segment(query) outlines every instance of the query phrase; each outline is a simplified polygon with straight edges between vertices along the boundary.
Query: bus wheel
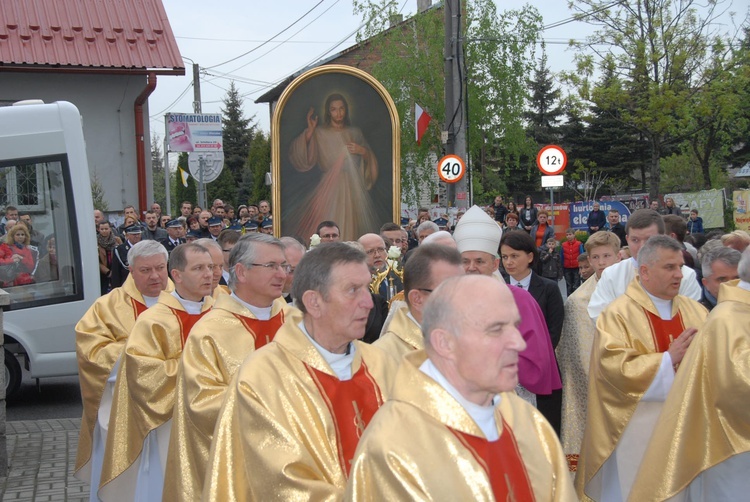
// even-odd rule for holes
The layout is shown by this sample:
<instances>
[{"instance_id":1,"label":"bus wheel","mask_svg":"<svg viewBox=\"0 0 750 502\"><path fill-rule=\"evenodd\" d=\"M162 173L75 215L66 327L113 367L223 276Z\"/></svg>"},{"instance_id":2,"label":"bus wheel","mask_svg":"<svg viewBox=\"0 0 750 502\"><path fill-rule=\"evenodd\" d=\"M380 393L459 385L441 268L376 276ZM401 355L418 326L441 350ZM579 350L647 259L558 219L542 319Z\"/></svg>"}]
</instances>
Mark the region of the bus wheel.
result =
<instances>
[{"instance_id":1,"label":"bus wheel","mask_svg":"<svg viewBox=\"0 0 750 502\"><path fill-rule=\"evenodd\" d=\"M9 351L5 348L5 383L6 399L10 397L18 391L21 385L22 379L22 371L19 363L16 357Z\"/></svg>"}]
</instances>

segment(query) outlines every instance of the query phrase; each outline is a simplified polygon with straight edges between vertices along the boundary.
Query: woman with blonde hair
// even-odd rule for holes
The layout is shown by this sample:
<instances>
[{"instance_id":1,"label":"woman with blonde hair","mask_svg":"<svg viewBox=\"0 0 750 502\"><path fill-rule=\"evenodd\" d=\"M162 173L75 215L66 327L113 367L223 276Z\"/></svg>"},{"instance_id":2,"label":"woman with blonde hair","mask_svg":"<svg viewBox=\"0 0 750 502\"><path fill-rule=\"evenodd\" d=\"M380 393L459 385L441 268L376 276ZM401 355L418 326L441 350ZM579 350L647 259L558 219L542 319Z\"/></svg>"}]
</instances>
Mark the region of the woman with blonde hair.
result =
<instances>
[{"instance_id":1,"label":"woman with blonde hair","mask_svg":"<svg viewBox=\"0 0 750 502\"><path fill-rule=\"evenodd\" d=\"M30 247L30 232L24 223L18 223L6 233L5 243L0 245L0 286L7 287L17 286L34 283L34 279L32 275L35 269L38 253Z\"/></svg>"}]
</instances>

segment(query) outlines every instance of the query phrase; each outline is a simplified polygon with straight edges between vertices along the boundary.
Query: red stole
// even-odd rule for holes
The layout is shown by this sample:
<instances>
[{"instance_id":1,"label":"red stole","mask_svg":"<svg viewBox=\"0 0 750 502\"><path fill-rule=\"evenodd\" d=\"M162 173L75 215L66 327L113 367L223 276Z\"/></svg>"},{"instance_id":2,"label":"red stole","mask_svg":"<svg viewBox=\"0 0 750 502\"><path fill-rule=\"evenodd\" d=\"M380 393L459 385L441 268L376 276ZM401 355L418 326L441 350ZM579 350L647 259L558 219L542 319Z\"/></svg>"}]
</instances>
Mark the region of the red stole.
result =
<instances>
[{"instance_id":1,"label":"red stole","mask_svg":"<svg viewBox=\"0 0 750 502\"><path fill-rule=\"evenodd\" d=\"M180 334L183 348L186 340L192 328L209 310L206 310L198 314L190 314L186 311L169 307L177 319L180 327Z\"/></svg>"},{"instance_id":2,"label":"red stole","mask_svg":"<svg viewBox=\"0 0 750 502\"><path fill-rule=\"evenodd\" d=\"M664 320L644 308L648 320L655 347L657 352L662 353L667 351L672 343L685 329L680 311L670 320Z\"/></svg>"},{"instance_id":3,"label":"red stole","mask_svg":"<svg viewBox=\"0 0 750 502\"><path fill-rule=\"evenodd\" d=\"M487 474L496 501L533 501L534 497L526 469L519 451L517 443L513 434L507 423L503 419L502 426L502 432L498 440L490 442L484 438L471 435L448 427L448 428L470 452Z\"/></svg>"},{"instance_id":4,"label":"red stole","mask_svg":"<svg viewBox=\"0 0 750 502\"><path fill-rule=\"evenodd\" d=\"M342 381L335 376L320 371L306 364L305 365L327 406L333 421L337 440L339 460L342 469L348 476L358 441L372 417L383 402L382 394L375 380L369 372L363 360L360 367L350 380Z\"/></svg>"},{"instance_id":5,"label":"red stole","mask_svg":"<svg viewBox=\"0 0 750 502\"><path fill-rule=\"evenodd\" d=\"M284 315L282 310L268 320L260 320L255 318L247 317L238 314L234 314L237 319L242 323L244 327L254 338L256 350L271 342L284 321Z\"/></svg>"},{"instance_id":6,"label":"red stole","mask_svg":"<svg viewBox=\"0 0 750 502\"><path fill-rule=\"evenodd\" d=\"M144 304L131 297L131 301L135 314L135 319L137 319L142 313L146 311L148 307Z\"/></svg>"}]
</instances>

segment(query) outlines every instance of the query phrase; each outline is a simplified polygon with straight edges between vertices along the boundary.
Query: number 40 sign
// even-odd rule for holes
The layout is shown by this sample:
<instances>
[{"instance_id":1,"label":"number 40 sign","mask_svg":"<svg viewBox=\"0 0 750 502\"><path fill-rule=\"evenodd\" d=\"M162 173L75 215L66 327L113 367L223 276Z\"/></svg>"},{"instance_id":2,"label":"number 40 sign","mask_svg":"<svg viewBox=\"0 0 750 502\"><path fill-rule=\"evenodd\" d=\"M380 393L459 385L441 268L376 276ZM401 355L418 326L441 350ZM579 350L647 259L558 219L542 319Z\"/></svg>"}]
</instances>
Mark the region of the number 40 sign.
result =
<instances>
[{"instance_id":1,"label":"number 40 sign","mask_svg":"<svg viewBox=\"0 0 750 502\"><path fill-rule=\"evenodd\" d=\"M464 176L466 169L463 159L456 155L451 154L443 157L440 160L437 167L439 178L446 183L456 183Z\"/></svg>"},{"instance_id":2,"label":"number 40 sign","mask_svg":"<svg viewBox=\"0 0 750 502\"><path fill-rule=\"evenodd\" d=\"M565 151L560 146L554 145L548 145L541 148L537 156L537 164L540 171L545 175L558 175L564 171L567 163L567 157Z\"/></svg>"}]
</instances>

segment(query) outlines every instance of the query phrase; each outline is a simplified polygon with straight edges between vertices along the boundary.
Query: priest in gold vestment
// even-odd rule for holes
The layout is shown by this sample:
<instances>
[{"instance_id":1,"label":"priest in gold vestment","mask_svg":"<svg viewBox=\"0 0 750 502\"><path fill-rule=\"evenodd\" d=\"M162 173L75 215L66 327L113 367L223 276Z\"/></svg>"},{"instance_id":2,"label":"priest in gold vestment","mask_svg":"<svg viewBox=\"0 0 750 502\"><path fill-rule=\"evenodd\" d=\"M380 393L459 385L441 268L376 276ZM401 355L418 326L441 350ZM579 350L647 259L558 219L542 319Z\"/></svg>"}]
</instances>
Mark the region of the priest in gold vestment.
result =
<instances>
[{"instance_id":1,"label":"priest in gold vestment","mask_svg":"<svg viewBox=\"0 0 750 502\"><path fill-rule=\"evenodd\" d=\"M567 298L561 339L556 349L556 353L562 378L563 394L561 441L572 472L576 470L585 425L588 394L589 366L596 327L587 310L588 304L604 269L620 261L618 254L620 247L620 238L612 232L596 232L589 237L584 247L595 273Z\"/></svg>"},{"instance_id":2,"label":"priest in gold vestment","mask_svg":"<svg viewBox=\"0 0 750 502\"><path fill-rule=\"evenodd\" d=\"M163 477L173 409L177 367L184 343L192 327L210 308L213 302L210 296L213 265L208 251L200 245L190 243L180 245L173 250L169 259L169 267L175 286L173 293L161 292L158 303L142 314L136 322L126 345L118 374L112 407L99 492L102 500L133 500L142 501L161 500Z\"/></svg>"},{"instance_id":3,"label":"priest in gold vestment","mask_svg":"<svg viewBox=\"0 0 750 502\"><path fill-rule=\"evenodd\" d=\"M97 500L96 494L100 476L115 380L119 366L118 362L128 337L138 316L148 308L155 304L161 291L173 291L173 286L167 275L168 254L164 246L153 240L137 242L128 252L129 274L123 285L98 299L76 325L76 344L83 409L75 469L76 477L91 484L91 500Z\"/></svg>"},{"instance_id":4,"label":"priest in gold vestment","mask_svg":"<svg viewBox=\"0 0 750 502\"><path fill-rule=\"evenodd\" d=\"M446 278L464 274L460 255L456 249L445 246L433 244L420 246L413 251L408 262L404 267L404 291L406 304L398 308L388 326L387 330L372 344L399 360L408 352L424 349L424 341L420 326L424 304L433 290Z\"/></svg>"},{"instance_id":5,"label":"priest in gold vestment","mask_svg":"<svg viewBox=\"0 0 750 502\"><path fill-rule=\"evenodd\" d=\"M195 324L185 344L178 369L176 395L165 477L163 501L185 501L200 500L210 447L217 418L232 377L247 355L270 342L284 321L287 305L281 296L289 267L285 257L283 244L277 239L267 234L246 234L236 243L229 254L228 267L230 271L229 285L233 293L220 295L210 312Z\"/></svg>"},{"instance_id":6,"label":"priest in gold vestment","mask_svg":"<svg viewBox=\"0 0 750 502\"><path fill-rule=\"evenodd\" d=\"M678 294L682 277L682 249L679 243L670 237L658 235L649 238L638 253L639 274L629 285L625 293L602 312L597 321L597 331L592 352L590 368L587 419L575 483L578 496L585 500L626 500L645 449L674 378L675 372L694 336L705 320L708 311L698 302Z\"/></svg>"},{"instance_id":7,"label":"priest in gold vestment","mask_svg":"<svg viewBox=\"0 0 750 502\"><path fill-rule=\"evenodd\" d=\"M422 327L426 349L408 354L401 362L390 399L376 414L357 447L344 500L465 500L496 501L505 500L574 501L575 495L561 446L552 427L537 410L513 393L518 380L519 353L527 346L518 329L520 317L508 285L489 277L473 275L447 279L432 293L426 305Z\"/></svg>"},{"instance_id":8,"label":"priest in gold vestment","mask_svg":"<svg viewBox=\"0 0 750 502\"><path fill-rule=\"evenodd\" d=\"M722 284L719 289L718 302L686 354L658 421L632 490L630 499L636 501L666 500L681 501L747 500L750 493L750 380L750 249L744 251L738 270L741 279Z\"/></svg>"},{"instance_id":9,"label":"priest in gold vestment","mask_svg":"<svg viewBox=\"0 0 750 502\"><path fill-rule=\"evenodd\" d=\"M247 357L240 367L228 392L215 430L202 500L220 501L271 500L341 500L358 440L375 411L388 398L397 364L396 360L382 351L362 342L372 299L369 289L370 277L365 254L347 244L334 242L319 245L303 257L295 272L292 294L301 311L290 314L272 342Z\"/></svg>"},{"instance_id":10,"label":"priest in gold vestment","mask_svg":"<svg viewBox=\"0 0 750 502\"><path fill-rule=\"evenodd\" d=\"M222 294L230 294L231 292L228 286L220 283L223 276L224 256L223 258L224 253L221 246L216 241L211 238L203 238L195 240L195 243L201 245L209 251L213 265L212 290L212 299L217 300Z\"/></svg>"}]
</instances>

